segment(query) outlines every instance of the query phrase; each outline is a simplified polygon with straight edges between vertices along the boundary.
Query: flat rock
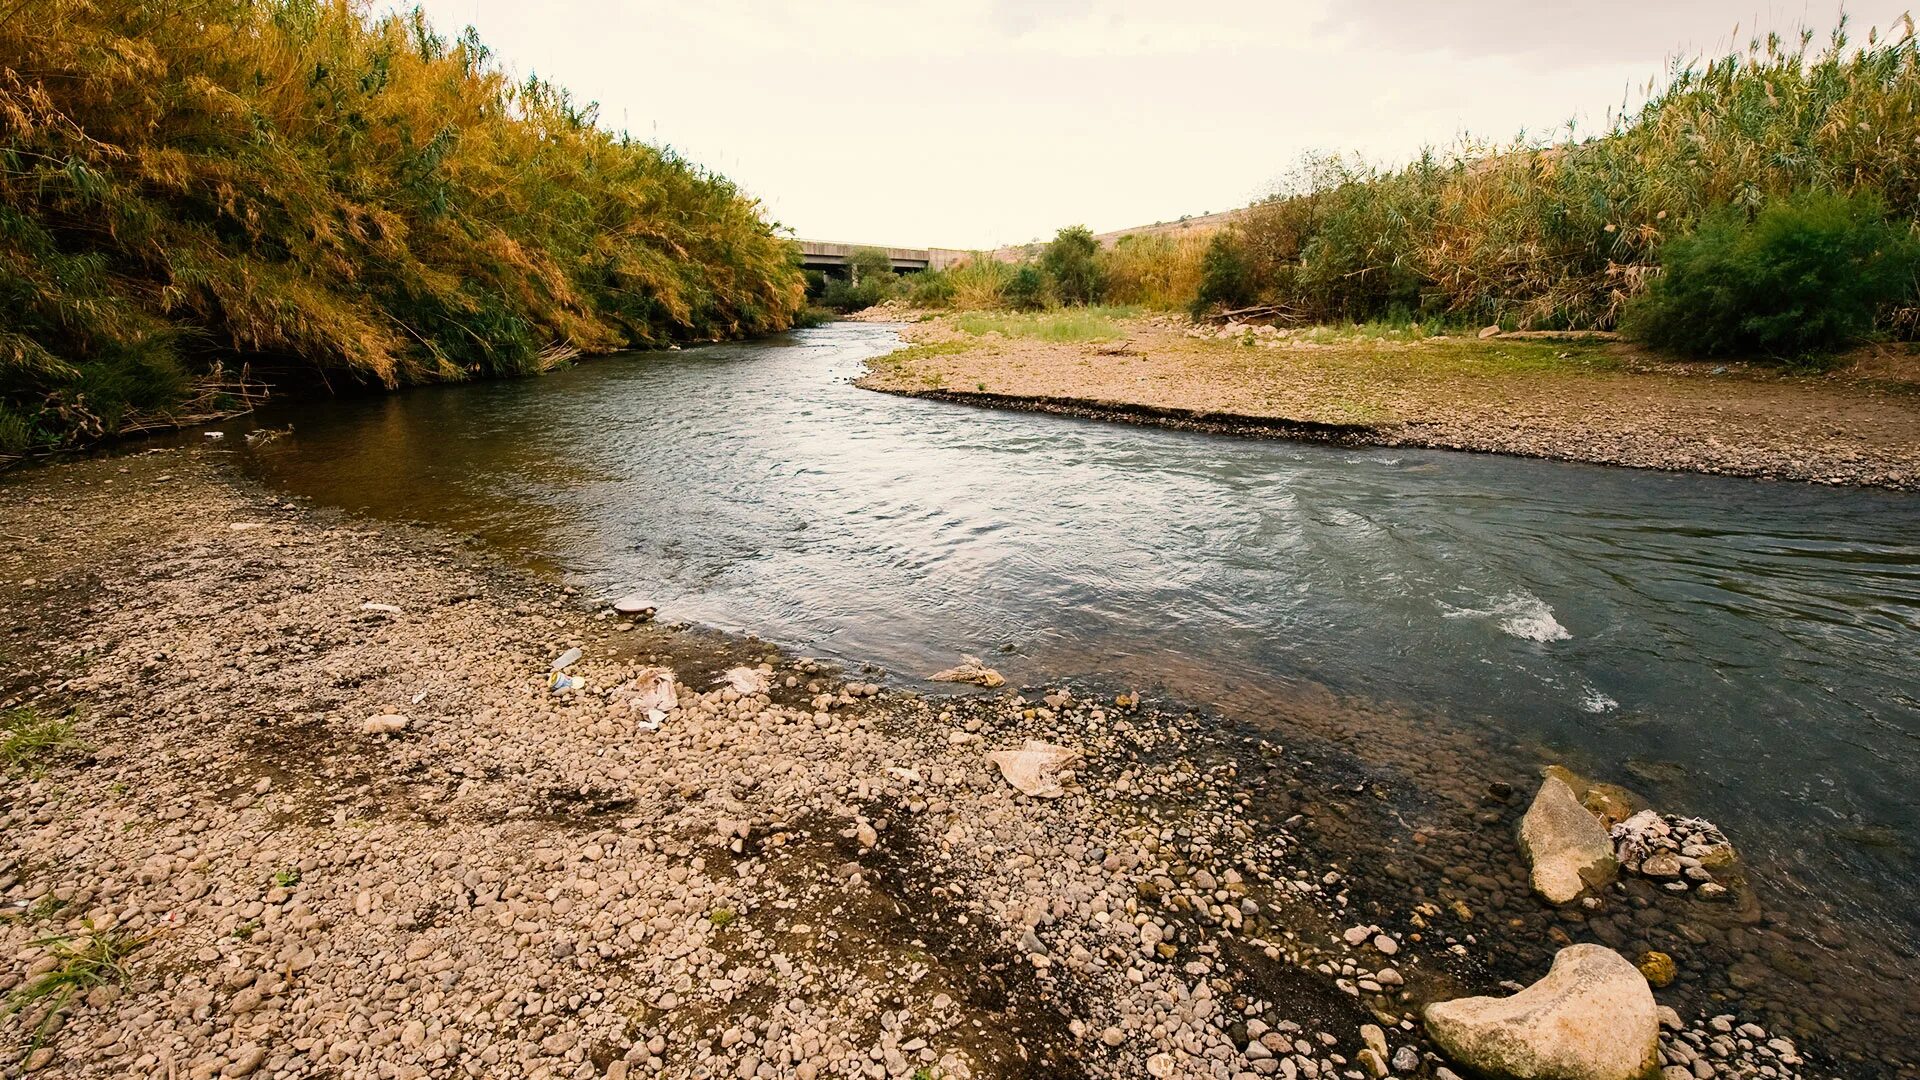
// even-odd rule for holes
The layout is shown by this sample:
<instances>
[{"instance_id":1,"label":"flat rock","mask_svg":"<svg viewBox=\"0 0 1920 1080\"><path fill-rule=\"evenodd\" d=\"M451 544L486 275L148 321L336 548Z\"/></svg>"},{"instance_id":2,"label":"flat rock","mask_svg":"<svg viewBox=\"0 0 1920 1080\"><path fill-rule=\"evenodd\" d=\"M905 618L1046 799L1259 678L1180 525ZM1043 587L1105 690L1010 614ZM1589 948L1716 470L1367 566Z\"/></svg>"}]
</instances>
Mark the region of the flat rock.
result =
<instances>
[{"instance_id":1,"label":"flat rock","mask_svg":"<svg viewBox=\"0 0 1920 1080\"><path fill-rule=\"evenodd\" d=\"M1546 977L1508 998L1474 997L1430 1004L1422 1013L1429 1036L1452 1061L1485 1080L1646 1080L1659 1074L1659 1021L1656 1003L1646 979L1630 962L1610 949L1594 944L1577 944L1559 951Z\"/></svg>"},{"instance_id":2,"label":"flat rock","mask_svg":"<svg viewBox=\"0 0 1920 1080\"><path fill-rule=\"evenodd\" d=\"M978 657L964 656L962 664L942 671L929 676L930 681L941 682L969 683L989 688L994 688L1004 685L1004 678L996 671L985 666Z\"/></svg>"},{"instance_id":3,"label":"flat rock","mask_svg":"<svg viewBox=\"0 0 1920 1080\"><path fill-rule=\"evenodd\" d=\"M1553 904L1565 904L1577 898L1585 889L1602 887L1614 880L1619 868L1607 829L1581 803L1573 791L1560 777L1548 775L1521 823L1519 840L1532 867L1532 883L1536 892Z\"/></svg>"}]
</instances>

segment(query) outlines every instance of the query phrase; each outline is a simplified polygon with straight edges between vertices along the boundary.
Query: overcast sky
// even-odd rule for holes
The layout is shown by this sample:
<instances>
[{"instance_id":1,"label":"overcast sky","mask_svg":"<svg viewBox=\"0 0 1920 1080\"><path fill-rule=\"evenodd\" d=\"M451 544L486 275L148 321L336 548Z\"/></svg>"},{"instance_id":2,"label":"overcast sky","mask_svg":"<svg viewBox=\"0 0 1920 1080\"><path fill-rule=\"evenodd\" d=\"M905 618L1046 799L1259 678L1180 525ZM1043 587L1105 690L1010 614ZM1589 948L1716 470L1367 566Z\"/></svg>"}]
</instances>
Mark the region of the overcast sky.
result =
<instances>
[{"instance_id":1,"label":"overcast sky","mask_svg":"<svg viewBox=\"0 0 1920 1080\"><path fill-rule=\"evenodd\" d=\"M810 0L801 4L728 0L424 0L435 25L450 36L470 23L516 73L545 75L601 106L603 123L670 146L732 177L766 204L772 217L807 238L917 246L987 247L1044 237L1061 225L1083 223L1101 231L1242 205L1269 190L1307 151L1342 150L1393 163L1464 133L1493 139L1604 122L1609 110L1638 100L1672 54L1718 53L1764 29L1814 25L1824 37L1841 6L1828 0L1620 0L1580 3L1563 0L1245 0L1241 2L1100 0ZM1900 14L1853 6L1857 35Z\"/></svg>"}]
</instances>

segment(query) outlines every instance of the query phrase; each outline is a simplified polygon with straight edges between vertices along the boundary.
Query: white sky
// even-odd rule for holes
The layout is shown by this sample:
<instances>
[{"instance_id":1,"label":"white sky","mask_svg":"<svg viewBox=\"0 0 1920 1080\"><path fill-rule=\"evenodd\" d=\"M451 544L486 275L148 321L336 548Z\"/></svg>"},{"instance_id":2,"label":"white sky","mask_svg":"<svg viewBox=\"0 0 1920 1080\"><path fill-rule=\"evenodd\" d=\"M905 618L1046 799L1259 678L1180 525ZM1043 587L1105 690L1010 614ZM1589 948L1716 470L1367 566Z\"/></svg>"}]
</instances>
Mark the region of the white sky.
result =
<instances>
[{"instance_id":1,"label":"white sky","mask_svg":"<svg viewBox=\"0 0 1920 1080\"><path fill-rule=\"evenodd\" d=\"M1501 140L1578 120L1595 127L1625 100L1635 104L1671 54L1718 53L1764 29L1813 25L1824 38L1841 6L1833 0L1459 0L1160 0L938 0L814 0L789 4L729 0L423 0L436 28L450 36L470 23L516 74L537 73L602 106L602 123L672 147L732 177L766 204L771 217L807 238L915 246L988 247L1050 236L1058 226L1081 223L1101 231L1242 205L1267 191L1309 150L1343 150L1394 163L1462 133ZM1854 5L1855 39L1900 15Z\"/></svg>"}]
</instances>

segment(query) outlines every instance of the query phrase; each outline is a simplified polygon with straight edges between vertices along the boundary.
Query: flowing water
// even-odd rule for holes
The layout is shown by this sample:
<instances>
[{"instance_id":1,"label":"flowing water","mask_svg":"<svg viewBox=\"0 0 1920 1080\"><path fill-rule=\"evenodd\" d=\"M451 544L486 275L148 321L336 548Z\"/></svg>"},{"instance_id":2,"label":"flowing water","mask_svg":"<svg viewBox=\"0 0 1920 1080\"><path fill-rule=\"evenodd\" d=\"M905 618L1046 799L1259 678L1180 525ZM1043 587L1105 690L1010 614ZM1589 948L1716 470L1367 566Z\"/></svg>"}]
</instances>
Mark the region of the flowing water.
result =
<instances>
[{"instance_id":1,"label":"flowing water","mask_svg":"<svg viewBox=\"0 0 1920 1080\"><path fill-rule=\"evenodd\" d=\"M760 342L609 358L536 380L455 386L301 409L294 434L250 453L251 468L274 485L343 508L467 529L606 596L641 591L669 618L749 630L804 652L881 665L906 680L978 653L1018 683L1073 678L1163 691L1252 719L1338 712L1395 716L1398 728L1375 728L1380 759L1419 763L1427 737L1486 762L1560 760L1636 790L1667 811L1711 817L1732 836L1775 894L1795 895L1911 950L1920 918L1920 497L1462 454L1239 439L965 407L871 393L848 385L866 359L898 346L891 328L843 323Z\"/></svg>"}]
</instances>

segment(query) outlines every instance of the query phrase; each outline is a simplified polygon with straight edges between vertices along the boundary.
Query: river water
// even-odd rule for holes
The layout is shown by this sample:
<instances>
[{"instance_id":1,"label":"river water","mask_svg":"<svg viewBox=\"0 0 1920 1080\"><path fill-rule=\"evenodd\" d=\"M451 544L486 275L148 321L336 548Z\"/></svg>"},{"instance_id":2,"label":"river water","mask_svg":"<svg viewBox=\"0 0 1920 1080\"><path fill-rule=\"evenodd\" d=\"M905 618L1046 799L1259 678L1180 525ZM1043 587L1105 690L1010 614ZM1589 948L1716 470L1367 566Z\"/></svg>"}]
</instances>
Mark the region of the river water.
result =
<instances>
[{"instance_id":1,"label":"river water","mask_svg":"<svg viewBox=\"0 0 1920 1080\"><path fill-rule=\"evenodd\" d=\"M1458 454L1241 439L973 408L871 393L849 385L866 359L898 346L891 327L843 323L764 341L614 357L537 379L432 389L300 409L294 434L249 453L251 467L271 484L345 509L465 529L601 594L645 593L666 618L748 630L806 653L880 665L906 682L973 652L1021 683L1072 678L1157 692L1284 728L1288 715L1393 715L1399 727L1376 730L1380 759L1419 763L1424 735L1519 769L1557 760L1636 790L1667 811L1711 817L1731 835L1775 895L1791 895L1912 947L1920 912L1920 496Z\"/></svg>"}]
</instances>

